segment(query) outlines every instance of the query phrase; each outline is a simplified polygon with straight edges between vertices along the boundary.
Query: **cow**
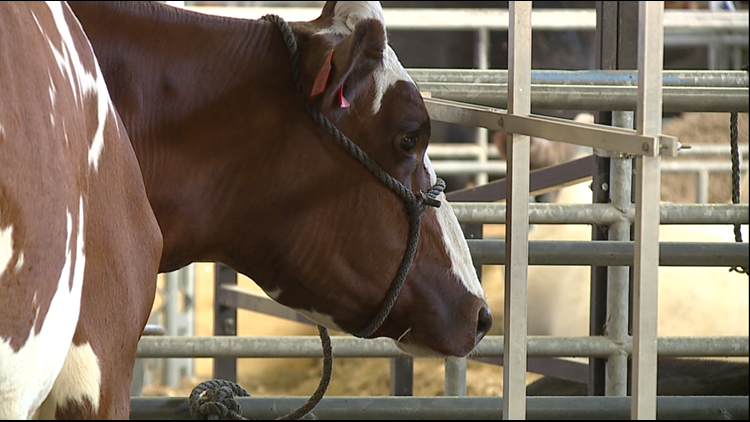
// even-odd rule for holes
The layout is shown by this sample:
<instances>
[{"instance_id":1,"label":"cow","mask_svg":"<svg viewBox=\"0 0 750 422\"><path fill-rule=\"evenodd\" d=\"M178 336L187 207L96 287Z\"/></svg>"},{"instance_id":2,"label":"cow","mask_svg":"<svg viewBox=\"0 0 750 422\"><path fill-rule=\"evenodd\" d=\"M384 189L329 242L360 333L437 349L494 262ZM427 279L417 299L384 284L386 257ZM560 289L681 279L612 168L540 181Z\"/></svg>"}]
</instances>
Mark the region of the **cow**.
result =
<instances>
[{"instance_id":1,"label":"cow","mask_svg":"<svg viewBox=\"0 0 750 422\"><path fill-rule=\"evenodd\" d=\"M93 50L75 16L65 2L1 2L0 7L0 419L28 419L129 418L129 389L138 341L151 310L162 247L162 234L150 205L133 147L111 100Z\"/></svg>"}]
</instances>

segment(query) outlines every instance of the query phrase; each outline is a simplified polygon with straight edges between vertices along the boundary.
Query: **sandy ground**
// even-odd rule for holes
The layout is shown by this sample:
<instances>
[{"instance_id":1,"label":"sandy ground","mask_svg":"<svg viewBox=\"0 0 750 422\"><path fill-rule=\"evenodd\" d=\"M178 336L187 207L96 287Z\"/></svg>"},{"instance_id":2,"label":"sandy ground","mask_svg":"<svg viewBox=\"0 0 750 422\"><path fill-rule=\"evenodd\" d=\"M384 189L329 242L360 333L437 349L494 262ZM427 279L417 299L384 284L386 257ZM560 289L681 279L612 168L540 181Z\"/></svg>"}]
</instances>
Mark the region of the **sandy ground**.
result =
<instances>
[{"instance_id":1,"label":"sandy ground","mask_svg":"<svg viewBox=\"0 0 750 422\"><path fill-rule=\"evenodd\" d=\"M322 359L266 359L243 359L239 361L239 384L254 396L308 396L313 393L320 379ZM389 394L389 359L336 358L334 362L334 373L326 396L381 396ZM678 136L682 144L712 143L729 145L729 113L689 113L666 122L663 133ZM289 322L248 311L241 310L238 323L240 336L284 335L318 335L315 327ZM210 336L213 324L213 281L212 264L198 263L196 270L196 336ZM496 396L502 394L503 376L501 367L470 361L467 366L467 394L471 396ZM444 361L437 359L414 359L414 396L438 396L444 394ZM503 323L502 313L503 271L502 266L484 266L481 277L496 321L492 334L500 334ZM143 395L187 396L194 386L204 380L212 379L212 363L210 359L195 359L195 375L174 388L151 384L144 387ZM665 174L662 179L662 198L664 202L690 203L695 201L695 177L684 174ZM711 175L709 197L710 203L727 203L731 201L730 174ZM748 114L740 114L740 144L748 145ZM503 236L502 226L487 225L485 229L485 237ZM256 288L250 279L240 276L240 285L249 288ZM742 183L747 186L747 174L743 174ZM534 374L529 374L529 381L539 377ZM743 202L748 203L745 195Z\"/></svg>"}]
</instances>

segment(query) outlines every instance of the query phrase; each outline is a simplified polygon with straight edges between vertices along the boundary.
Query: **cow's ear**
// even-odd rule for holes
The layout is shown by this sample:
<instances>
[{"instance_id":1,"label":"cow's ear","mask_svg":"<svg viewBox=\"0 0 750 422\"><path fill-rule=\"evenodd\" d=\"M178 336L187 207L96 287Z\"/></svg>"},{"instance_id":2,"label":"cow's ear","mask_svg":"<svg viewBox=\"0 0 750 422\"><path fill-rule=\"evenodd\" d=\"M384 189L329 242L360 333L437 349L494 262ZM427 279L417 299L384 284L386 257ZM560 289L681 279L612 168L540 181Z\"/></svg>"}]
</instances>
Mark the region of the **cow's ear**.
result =
<instances>
[{"instance_id":1,"label":"cow's ear","mask_svg":"<svg viewBox=\"0 0 750 422\"><path fill-rule=\"evenodd\" d=\"M314 101L318 101L321 109L326 110L333 108L346 108L356 101L366 87L372 84L372 72L381 65L386 44L385 30L381 22L375 19L364 19L358 23L353 33L347 35L331 47L324 51L318 59L320 64L312 77L312 87L309 94Z\"/></svg>"}]
</instances>

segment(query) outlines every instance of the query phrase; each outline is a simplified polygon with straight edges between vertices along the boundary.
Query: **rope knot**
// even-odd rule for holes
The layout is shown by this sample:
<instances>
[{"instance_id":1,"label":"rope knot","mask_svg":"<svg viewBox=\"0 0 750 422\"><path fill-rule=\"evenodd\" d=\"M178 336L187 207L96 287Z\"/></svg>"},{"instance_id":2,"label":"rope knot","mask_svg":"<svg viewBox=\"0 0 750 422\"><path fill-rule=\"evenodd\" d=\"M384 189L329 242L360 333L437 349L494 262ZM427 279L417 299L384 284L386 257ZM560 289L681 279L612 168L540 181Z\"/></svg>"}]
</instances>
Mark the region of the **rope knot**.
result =
<instances>
[{"instance_id":1,"label":"rope knot","mask_svg":"<svg viewBox=\"0 0 750 422\"><path fill-rule=\"evenodd\" d=\"M189 399L189 406L192 417L196 420L243 420L241 407L235 399L235 396L250 396L250 394L240 386L230 381L224 380L211 380L202 383L195 387L191 393Z\"/></svg>"},{"instance_id":2,"label":"rope knot","mask_svg":"<svg viewBox=\"0 0 750 422\"><path fill-rule=\"evenodd\" d=\"M420 190L419 193L420 194L418 200L421 206L425 207L428 206L437 208L441 206L441 201L436 198L444 191L446 186L443 179L438 178L435 184L430 188L426 191Z\"/></svg>"}]
</instances>

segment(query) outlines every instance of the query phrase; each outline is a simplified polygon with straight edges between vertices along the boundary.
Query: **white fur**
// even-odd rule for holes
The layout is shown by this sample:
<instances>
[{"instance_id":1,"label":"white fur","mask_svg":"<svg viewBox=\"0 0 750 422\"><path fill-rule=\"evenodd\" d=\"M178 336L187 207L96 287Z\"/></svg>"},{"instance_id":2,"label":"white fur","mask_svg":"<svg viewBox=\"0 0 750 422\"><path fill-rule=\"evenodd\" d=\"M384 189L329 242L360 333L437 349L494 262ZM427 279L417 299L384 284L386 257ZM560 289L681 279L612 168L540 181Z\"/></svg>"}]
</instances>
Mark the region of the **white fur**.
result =
<instances>
[{"instance_id":1,"label":"white fur","mask_svg":"<svg viewBox=\"0 0 750 422\"><path fill-rule=\"evenodd\" d=\"M0 228L0 279L6 270L9 263L13 255L13 248L12 237L13 229L12 225L5 228Z\"/></svg>"},{"instance_id":2,"label":"white fur","mask_svg":"<svg viewBox=\"0 0 750 422\"><path fill-rule=\"evenodd\" d=\"M67 234L64 253L65 261L57 282L57 289L50 303L49 308L38 334L32 326L26 343L15 353L6 339L0 339L0 379L0 419L26 419L31 418L45 400L62 368L68 353L79 316L85 264L83 231L84 227L83 200L81 196L78 214L78 232L73 232L73 215L67 210ZM19 374L23 374L29 382L20 382Z\"/></svg>"},{"instance_id":3,"label":"white fur","mask_svg":"<svg viewBox=\"0 0 750 422\"><path fill-rule=\"evenodd\" d=\"M101 95L108 92L97 61L95 61L96 74L89 73L84 67L79 54L75 46L71 32L64 17L63 6L62 2L46 2L52 13L58 30L63 41L62 47L59 51L54 43L47 37L49 44L56 59L60 72L68 77L75 100L79 103L79 107L83 108L83 97L87 95L96 95L98 116L97 128L88 153L89 165L93 167L94 171L98 171L98 165L104 145L103 132L107 114L112 111L111 102L108 95ZM78 22L76 31L83 32L82 28ZM54 85L49 88L54 90Z\"/></svg>"},{"instance_id":4,"label":"white fur","mask_svg":"<svg viewBox=\"0 0 750 422\"><path fill-rule=\"evenodd\" d=\"M339 1L335 7L335 14L332 26L321 31L319 33L351 34L360 20L364 19L377 19L385 26L385 18L379 1ZM398 59L395 53L386 42L386 46L383 57L383 66L375 71L373 76L376 87L376 92L373 104L373 113L377 115L382 105L382 100L387 89L399 81L405 81L415 84L412 79Z\"/></svg>"},{"instance_id":5,"label":"white fur","mask_svg":"<svg viewBox=\"0 0 750 422\"><path fill-rule=\"evenodd\" d=\"M444 193L440 193L438 198L441 202L441 207L434 208L443 236L443 240L446 252L450 256L452 265L451 270L462 282L468 291L480 298L485 298L484 293L474 267L469 248L457 218L450 204L447 200ZM436 183L437 179L434 169L426 153L424 159L425 166L430 174L430 179L432 184Z\"/></svg>"},{"instance_id":6,"label":"white fur","mask_svg":"<svg viewBox=\"0 0 750 422\"><path fill-rule=\"evenodd\" d=\"M50 100L52 107L53 111L55 108L56 92L56 88L51 74L48 71L49 80L50 78L49 85L49 90ZM49 118L50 116L50 121L53 128L54 128L56 123L54 113L50 113Z\"/></svg>"},{"instance_id":7,"label":"white fur","mask_svg":"<svg viewBox=\"0 0 750 422\"><path fill-rule=\"evenodd\" d=\"M36 419L54 419L55 412L58 406L67 403L73 403L85 406L87 402L91 404L94 412L98 410L100 403L101 374L98 359L90 345L86 343L78 346L72 344L62 369L47 399L37 412Z\"/></svg>"}]
</instances>

